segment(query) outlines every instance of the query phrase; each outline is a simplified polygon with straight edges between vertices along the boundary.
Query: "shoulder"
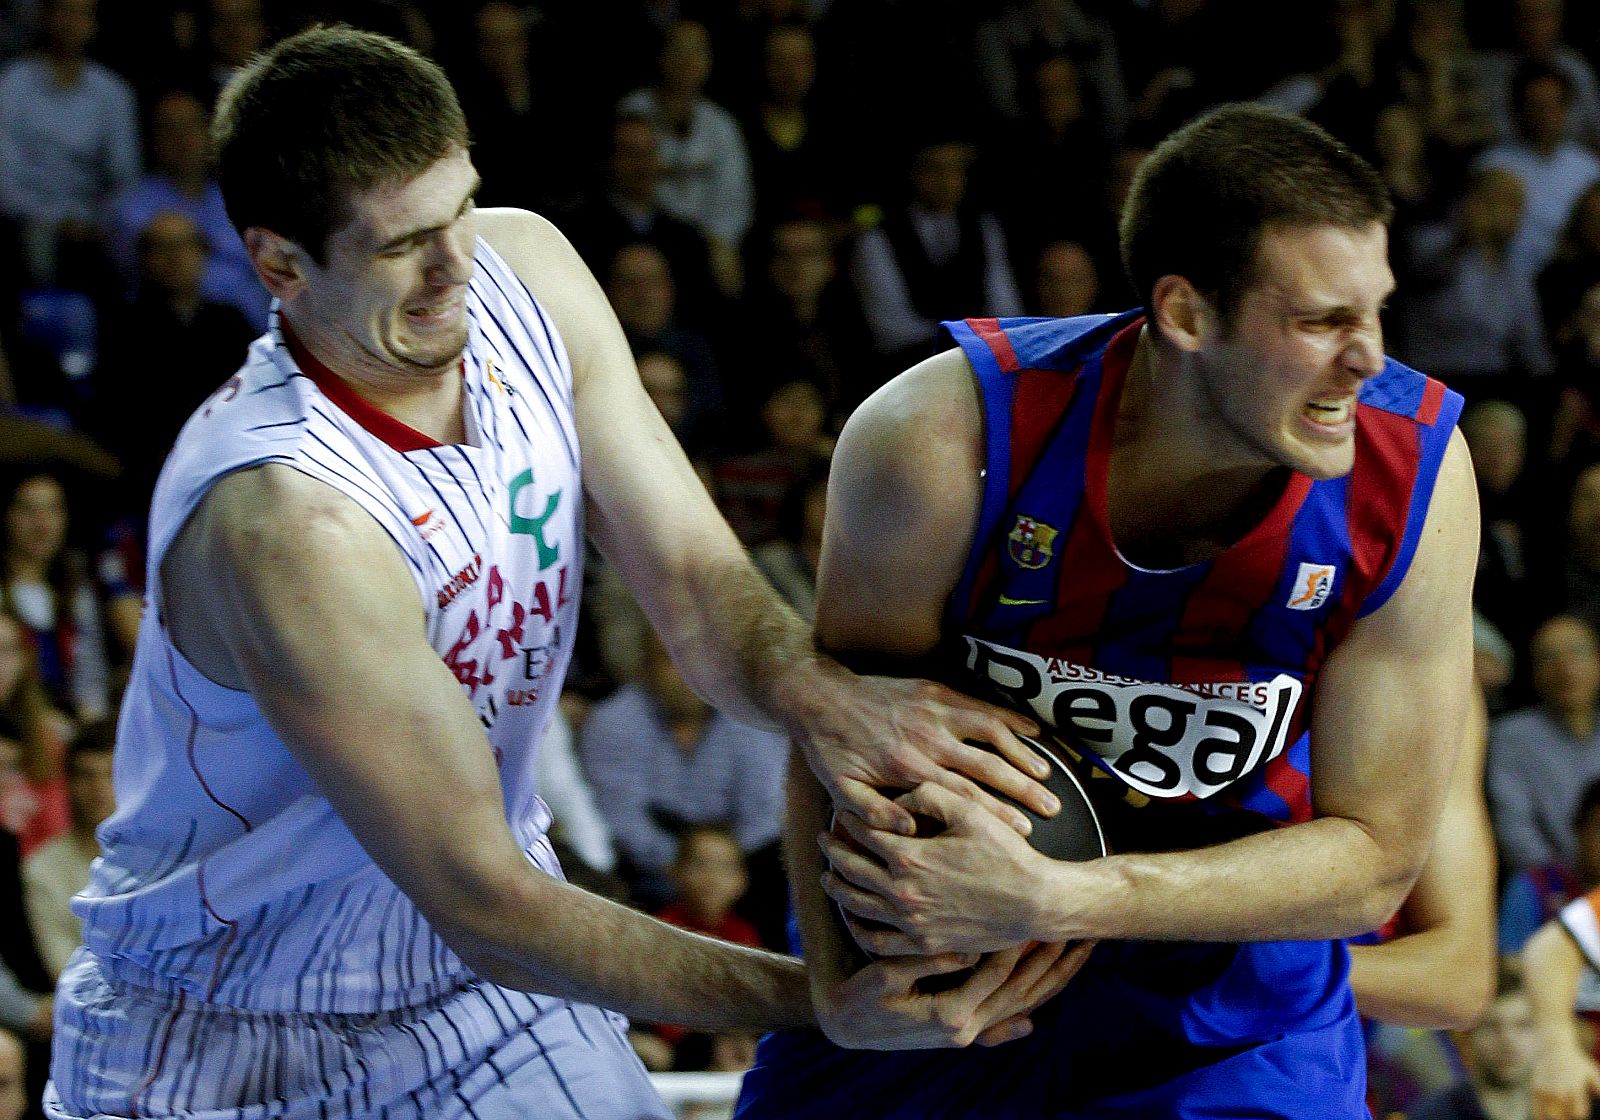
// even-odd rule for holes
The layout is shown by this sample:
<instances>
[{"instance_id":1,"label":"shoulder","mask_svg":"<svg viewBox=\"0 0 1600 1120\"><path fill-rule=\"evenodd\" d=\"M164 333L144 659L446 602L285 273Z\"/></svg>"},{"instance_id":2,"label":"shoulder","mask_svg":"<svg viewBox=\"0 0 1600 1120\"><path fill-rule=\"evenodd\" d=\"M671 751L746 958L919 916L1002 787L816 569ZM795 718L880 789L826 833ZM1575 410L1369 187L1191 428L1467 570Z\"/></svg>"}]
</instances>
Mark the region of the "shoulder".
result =
<instances>
[{"instance_id":1,"label":"shoulder","mask_svg":"<svg viewBox=\"0 0 1600 1120\"><path fill-rule=\"evenodd\" d=\"M555 319L570 350L575 340L580 342L607 321L610 311L600 287L567 237L550 220L530 211L508 208L493 208L477 212L478 234L501 258L544 309Z\"/></svg>"},{"instance_id":2,"label":"shoulder","mask_svg":"<svg viewBox=\"0 0 1600 1120\"><path fill-rule=\"evenodd\" d=\"M125 79L110 69L98 63L91 62L85 67L84 76L87 88L97 95L131 103L135 99L132 88Z\"/></svg>"},{"instance_id":3,"label":"shoulder","mask_svg":"<svg viewBox=\"0 0 1600 1120\"><path fill-rule=\"evenodd\" d=\"M1553 729L1548 718L1540 707L1530 707L1508 713L1495 719L1491 727L1491 742L1498 754L1508 750L1517 751L1535 742L1542 741L1549 737Z\"/></svg>"}]
</instances>

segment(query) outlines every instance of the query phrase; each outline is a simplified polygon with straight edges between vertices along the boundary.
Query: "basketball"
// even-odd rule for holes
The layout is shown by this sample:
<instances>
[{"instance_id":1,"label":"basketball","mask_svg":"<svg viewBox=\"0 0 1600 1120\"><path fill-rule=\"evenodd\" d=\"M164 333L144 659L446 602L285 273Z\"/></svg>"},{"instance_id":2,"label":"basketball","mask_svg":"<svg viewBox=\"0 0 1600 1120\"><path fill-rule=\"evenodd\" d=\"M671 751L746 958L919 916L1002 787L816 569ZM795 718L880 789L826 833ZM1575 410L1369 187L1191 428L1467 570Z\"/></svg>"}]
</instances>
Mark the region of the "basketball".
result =
<instances>
[{"instance_id":1,"label":"basketball","mask_svg":"<svg viewBox=\"0 0 1600 1120\"><path fill-rule=\"evenodd\" d=\"M1100 815L1094 807L1085 784L1079 777L1065 751L1051 741L1019 735L1020 739L1050 765L1050 775L1041 783L1057 797L1062 807L1054 817L1045 818L1002 795L997 795L1026 815L1034 827L1027 839L1036 850L1054 859L1077 862L1109 855L1111 850ZM927 977L918 983L925 991L935 991L958 985L971 971L964 971ZM919 814L915 817L918 837L932 837L944 828L942 821ZM830 831L835 838L859 851L860 847L844 828L835 813ZM887 928L876 922L851 915L848 922L865 929ZM874 955L856 940L856 947L870 959Z\"/></svg>"}]
</instances>

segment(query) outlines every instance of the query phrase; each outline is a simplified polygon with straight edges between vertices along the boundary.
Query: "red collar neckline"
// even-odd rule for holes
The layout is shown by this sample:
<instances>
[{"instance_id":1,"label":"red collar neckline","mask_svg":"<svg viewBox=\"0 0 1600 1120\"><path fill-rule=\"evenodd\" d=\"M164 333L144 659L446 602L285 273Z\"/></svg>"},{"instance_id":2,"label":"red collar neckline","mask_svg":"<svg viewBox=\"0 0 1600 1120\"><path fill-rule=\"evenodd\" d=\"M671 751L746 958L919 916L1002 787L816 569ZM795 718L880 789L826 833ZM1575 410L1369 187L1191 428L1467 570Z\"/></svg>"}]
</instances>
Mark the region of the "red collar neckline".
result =
<instances>
[{"instance_id":1,"label":"red collar neckline","mask_svg":"<svg viewBox=\"0 0 1600 1120\"><path fill-rule=\"evenodd\" d=\"M398 452L404 453L440 447L444 445L383 411L362 397L345 381L307 350L292 329L287 319L280 314L279 321L282 336L291 356L302 372L314 382L326 397L367 431Z\"/></svg>"}]
</instances>

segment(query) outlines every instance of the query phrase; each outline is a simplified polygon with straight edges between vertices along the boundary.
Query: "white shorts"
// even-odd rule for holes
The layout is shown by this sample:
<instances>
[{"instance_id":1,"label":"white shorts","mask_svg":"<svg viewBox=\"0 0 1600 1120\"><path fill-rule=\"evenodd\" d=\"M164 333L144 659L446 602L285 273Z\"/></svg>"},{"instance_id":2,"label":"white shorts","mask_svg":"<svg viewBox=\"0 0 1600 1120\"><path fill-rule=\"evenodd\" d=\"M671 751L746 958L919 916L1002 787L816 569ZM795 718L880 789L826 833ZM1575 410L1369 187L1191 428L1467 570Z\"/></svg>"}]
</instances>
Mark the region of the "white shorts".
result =
<instances>
[{"instance_id":1,"label":"white shorts","mask_svg":"<svg viewBox=\"0 0 1600 1120\"><path fill-rule=\"evenodd\" d=\"M487 1120L665 1120L671 1117L625 1037L626 1019L595 1007L476 982L426 1005L372 1014L337 1015L253 1012L173 997L104 976L94 955L80 948L61 977L56 996L52 1076L43 1101L51 1120L83 1120L90 1117L193 1117L208 1120L379 1118L398 1120L466 1117Z\"/></svg>"}]
</instances>

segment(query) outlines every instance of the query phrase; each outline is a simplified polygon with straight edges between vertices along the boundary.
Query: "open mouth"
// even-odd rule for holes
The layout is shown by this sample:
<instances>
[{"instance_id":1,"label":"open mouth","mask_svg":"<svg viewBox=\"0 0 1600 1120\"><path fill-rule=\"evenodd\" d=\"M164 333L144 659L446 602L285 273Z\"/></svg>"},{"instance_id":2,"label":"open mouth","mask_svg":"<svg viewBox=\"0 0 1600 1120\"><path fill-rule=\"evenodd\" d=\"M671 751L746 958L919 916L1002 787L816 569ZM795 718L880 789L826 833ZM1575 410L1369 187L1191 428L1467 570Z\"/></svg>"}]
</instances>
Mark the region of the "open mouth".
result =
<instances>
[{"instance_id":1,"label":"open mouth","mask_svg":"<svg viewBox=\"0 0 1600 1120\"><path fill-rule=\"evenodd\" d=\"M408 320L418 325L427 326L443 324L453 319L458 313L463 303L463 294L458 294L440 302L420 307L408 308L405 313Z\"/></svg>"},{"instance_id":2,"label":"open mouth","mask_svg":"<svg viewBox=\"0 0 1600 1120\"><path fill-rule=\"evenodd\" d=\"M1339 398L1322 398L1309 401L1302 409L1302 416L1317 426L1327 428L1339 428L1349 423L1353 415L1355 402L1353 395Z\"/></svg>"}]
</instances>

